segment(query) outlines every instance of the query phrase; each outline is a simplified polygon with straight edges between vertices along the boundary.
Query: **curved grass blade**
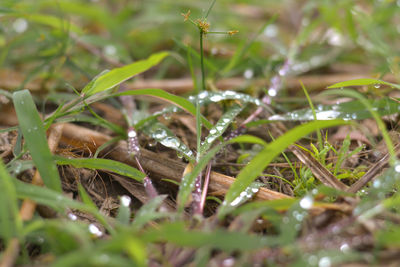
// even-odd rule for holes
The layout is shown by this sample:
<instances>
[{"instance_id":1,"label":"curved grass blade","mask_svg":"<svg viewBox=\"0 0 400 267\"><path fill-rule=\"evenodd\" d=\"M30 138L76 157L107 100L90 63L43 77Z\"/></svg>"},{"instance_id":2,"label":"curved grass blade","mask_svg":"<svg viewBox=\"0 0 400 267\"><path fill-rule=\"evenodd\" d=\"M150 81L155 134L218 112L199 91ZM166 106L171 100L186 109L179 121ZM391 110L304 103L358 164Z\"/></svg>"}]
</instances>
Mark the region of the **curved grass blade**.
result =
<instances>
[{"instance_id":1,"label":"curved grass blade","mask_svg":"<svg viewBox=\"0 0 400 267\"><path fill-rule=\"evenodd\" d=\"M116 68L106 73L95 79L93 83L89 83L82 91L85 95L89 96L94 94L100 92L110 89L118 85L134 76L143 72L160 63L168 54L167 52L162 52L151 55L148 59L138 61L128 65L118 68Z\"/></svg>"},{"instance_id":2,"label":"curved grass blade","mask_svg":"<svg viewBox=\"0 0 400 267\"><path fill-rule=\"evenodd\" d=\"M379 112L365 97L361 94L355 91L344 89L346 90L333 90L327 91L322 94L327 95L339 95L351 97L357 99L361 104L372 116L375 120L386 144L389 153L391 157L389 162L393 165L397 158L394 147L393 142L392 142L385 125L381 118ZM397 107L397 110L400 106L396 101Z\"/></svg>"},{"instance_id":3,"label":"curved grass blade","mask_svg":"<svg viewBox=\"0 0 400 267\"><path fill-rule=\"evenodd\" d=\"M342 82L336 83L327 87L327 88L331 89L332 88L338 88L347 87L356 86L375 85L373 86L386 85L395 88L400 89L400 85L395 84L375 79L365 78L363 79L356 79Z\"/></svg>"},{"instance_id":4,"label":"curved grass blade","mask_svg":"<svg viewBox=\"0 0 400 267\"><path fill-rule=\"evenodd\" d=\"M135 168L123 163L116 161L107 159L95 158L76 158L72 159L66 158L59 156L54 156L54 159L58 165L71 165L77 168L97 169L110 171L118 174L132 178L138 181L142 181L146 175Z\"/></svg>"},{"instance_id":5,"label":"curved grass blade","mask_svg":"<svg viewBox=\"0 0 400 267\"><path fill-rule=\"evenodd\" d=\"M180 153L188 160L192 162L194 161L194 155L192 151L167 127L163 124L155 120L143 126L141 130L147 135L151 137L161 144L165 146L173 149Z\"/></svg>"},{"instance_id":6,"label":"curved grass blade","mask_svg":"<svg viewBox=\"0 0 400 267\"><path fill-rule=\"evenodd\" d=\"M140 208L138 212L136 213L133 221L131 225L132 229L139 230L147 223L154 220L162 218L166 216L170 216L171 214L163 212L157 212L157 210L162 204L164 200L167 196L165 195L160 195L150 200Z\"/></svg>"},{"instance_id":7,"label":"curved grass blade","mask_svg":"<svg viewBox=\"0 0 400 267\"><path fill-rule=\"evenodd\" d=\"M243 110L244 106L238 105L239 104L234 104L223 114L215 125L209 130L209 134L201 145L200 148L200 155L201 155L210 148L213 142L224 133L227 128L241 111Z\"/></svg>"},{"instance_id":8,"label":"curved grass blade","mask_svg":"<svg viewBox=\"0 0 400 267\"><path fill-rule=\"evenodd\" d=\"M225 144L220 144L209 150L207 154L200 158L196 165L191 172L185 175L182 179L179 190L177 198L178 200L178 211L182 211L186 204L189 196L193 190L195 182L195 180L200 173L206 166L208 163L215 155L224 145Z\"/></svg>"},{"instance_id":9,"label":"curved grass blade","mask_svg":"<svg viewBox=\"0 0 400 267\"><path fill-rule=\"evenodd\" d=\"M264 248L267 246L279 245L279 238L273 237L266 237L251 235L241 232L232 232L224 230L205 231L193 230L188 230L183 223L169 223L149 230L143 234L142 238L148 242L167 242L175 244L179 246L196 248L209 247L222 250L228 252L239 250L240 251L249 251Z\"/></svg>"},{"instance_id":10,"label":"curved grass blade","mask_svg":"<svg viewBox=\"0 0 400 267\"><path fill-rule=\"evenodd\" d=\"M7 171L1 159L0 160L0 188L1 192L0 197L0 238L5 241L5 245L7 245L7 242L13 238L18 236L21 232L22 224L18 211L18 203L16 191L15 187L12 181L13 179Z\"/></svg>"},{"instance_id":11,"label":"curved grass blade","mask_svg":"<svg viewBox=\"0 0 400 267\"><path fill-rule=\"evenodd\" d=\"M220 208L219 215L221 217L231 210L236 205L232 205L233 201L238 198L243 191L245 191L258 176L273 159L281 153L289 146L301 138L319 129L336 126L344 124L349 124L349 122L338 120L334 120L330 121L316 121L301 125L289 131L272 142L265 146L265 148L252 159L249 164L244 167L238 175L235 181L231 186L225 196L225 199ZM230 143L235 142L235 138L230 141Z\"/></svg>"},{"instance_id":12,"label":"curved grass blade","mask_svg":"<svg viewBox=\"0 0 400 267\"><path fill-rule=\"evenodd\" d=\"M191 96L187 99L193 103L197 102L196 101L198 97L199 99L200 104L208 104L214 102L219 102L225 100L237 100L243 103L250 103L254 104L258 106L262 106L266 108L269 108L258 99L249 95L228 90L227 91L215 92L206 91L202 91L201 93L196 96Z\"/></svg>"},{"instance_id":13,"label":"curved grass blade","mask_svg":"<svg viewBox=\"0 0 400 267\"><path fill-rule=\"evenodd\" d=\"M355 120L361 120L372 117L370 111L366 109L360 100L356 100L333 105L318 105L315 109L317 120L330 120L334 119ZM366 100L374 111L380 116L390 115L400 112L400 105L395 101L387 97L385 98L370 100ZM282 115L274 115L268 118L268 120L277 121L309 121L314 120L313 112L310 108L293 111Z\"/></svg>"},{"instance_id":14,"label":"curved grass blade","mask_svg":"<svg viewBox=\"0 0 400 267\"><path fill-rule=\"evenodd\" d=\"M195 116L196 116L196 107L189 101L184 98L171 94L160 89L140 89L136 90L131 90L118 93L110 95L113 96L111 97L126 95L146 95L156 97L168 102L169 102L183 109L189 113ZM202 122L205 127L209 129L213 126L212 125L207 119L202 116Z\"/></svg>"},{"instance_id":15,"label":"curved grass blade","mask_svg":"<svg viewBox=\"0 0 400 267\"><path fill-rule=\"evenodd\" d=\"M59 174L56 166L53 160L52 155L49 149L43 124L29 90L22 90L14 93L13 96L13 100L19 123L20 128L25 140L27 146L34 162L46 186L59 192L61 192L61 184Z\"/></svg>"}]
</instances>

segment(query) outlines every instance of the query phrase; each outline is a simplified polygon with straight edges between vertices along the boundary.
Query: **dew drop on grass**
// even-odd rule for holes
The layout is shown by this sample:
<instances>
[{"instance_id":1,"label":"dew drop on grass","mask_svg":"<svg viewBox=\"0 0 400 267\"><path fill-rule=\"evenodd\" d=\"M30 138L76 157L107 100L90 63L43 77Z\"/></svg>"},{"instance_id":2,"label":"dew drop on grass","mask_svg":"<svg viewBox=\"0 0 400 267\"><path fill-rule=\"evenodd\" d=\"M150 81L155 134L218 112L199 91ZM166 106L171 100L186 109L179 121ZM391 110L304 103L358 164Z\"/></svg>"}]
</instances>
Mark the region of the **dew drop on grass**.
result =
<instances>
[{"instance_id":1,"label":"dew drop on grass","mask_svg":"<svg viewBox=\"0 0 400 267\"><path fill-rule=\"evenodd\" d=\"M320 258L320 259L318 263L318 267L330 267L331 265L331 259L328 257L324 257Z\"/></svg>"},{"instance_id":2,"label":"dew drop on grass","mask_svg":"<svg viewBox=\"0 0 400 267\"><path fill-rule=\"evenodd\" d=\"M214 134L217 133L216 129L211 129L210 132L210 134Z\"/></svg>"},{"instance_id":3,"label":"dew drop on grass","mask_svg":"<svg viewBox=\"0 0 400 267\"><path fill-rule=\"evenodd\" d=\"M340 247L340 250L345 253L349 252L350 251L350 247L347 243L343 243Z\"/></svg>"},{"instance_id":4,"label":"dew drop on grass","mask_svg":"<svg viewBox=\"0 0 400 267\"><path fill-rule=\"evenodd\" d=\"M89 225L89 232L97 237L101 237L103 234L99 228L94 224L93 223Z\"/></svg>"},{"instance_id":5,"label":"dew drop on grass","mask_svg":"<svg viewBox=\"0 0 400 267\"><path fill-rule=\"evenodd\" d=\"M126 206L124 207L129 207L131 202L131 198L128 196L126 195L122 195L120 201L121 201L121 205Z\"/></svg>"},{"instance_id":6,"label":"dew drop on grass","mask_svg":"<svg viewBox=\"0 0 400 267\"><path fill-rule=\"evenodd\" d=\"M137 136L136 131L132 130L131 129L128 133L128 137L131 138L133 138Z\"/></svg>"},{"instance_id":7,"label":"dew drop on grass","mask_svg":"<svg viewBox=\"0 0 400 267\"><path fill-rule=\"evenodd\" d=\"M77 220L77 216L76 215L72 213L68 213L68 215L67 215L70 220L75 221Z\"/></svg>"},{"instance_id":8,"label":"dew drop on grass","mask_svg":"<svg viewBox=\"0 0 400 267\"><path fill-rule=\"evenodd\" d=\"M12 26L15 31L15 32L20 33L22 33L26 31L28 27L28 23L27 20L20 18L19 18L15 20Z\"/></svg>"},{"instance_id":9,"label":"dew drop on grass","mask_svg":"<svg viewBox=\"0 0 400 267\"><path fill-rule=\"evenodd\" d=\"M251 79L253 77L254 73L252 69L246 69L244 73L243 74L244 78L249 79Z\"/></svg>"},{"instance_id":10,"label":"dew drop on grass","mask_svg":"<svg viewBox=\"0 0 400 267\"><path fill-rule=\"evenodd\" d=\"M375 84L374 87L378 89L381 87L381 84Z\"/></svg>"},{"instance_id":11,"label":"dew drop on grass","mask_svg":"<svg viewBox=\"0 0 400 267\"><path fill-rule=\"evenodd\" d=\"M272 97L276 96L277 94L277 90L274 88L270 88L268 91L268 95Z\"/></svg>"},{"instance_id":12,"label":"dew drop on grass","mask_svg":"<svg viewBox=\"0 0 400 267\"><path fill-rule=\"evenodd\" d=\"M313 205L314 200L313 199L311 196L305 196L305 197L301 199L299 204L301 208L306 209L310 209Z\"/></svg>"},{"instance_id":13,"label":"dew drop on grass","mask_svg":"<svg viewBox=\"0 0 400 267\"><path fill-rule=\"evenodd\" d=\"M400 173L400 163L396 164L394 168L397 173Z\"/></svg>"},{"instance_id":14,"label":"dew drop on grass","mask_svg":"<svg viewBox=\"0 0 400 267\"><path fill-rule=\"evenodd\" d=\"M218 131L222 131L224 127L222 126L217 126L216 129Z\"/></svg>"}]
</instances>

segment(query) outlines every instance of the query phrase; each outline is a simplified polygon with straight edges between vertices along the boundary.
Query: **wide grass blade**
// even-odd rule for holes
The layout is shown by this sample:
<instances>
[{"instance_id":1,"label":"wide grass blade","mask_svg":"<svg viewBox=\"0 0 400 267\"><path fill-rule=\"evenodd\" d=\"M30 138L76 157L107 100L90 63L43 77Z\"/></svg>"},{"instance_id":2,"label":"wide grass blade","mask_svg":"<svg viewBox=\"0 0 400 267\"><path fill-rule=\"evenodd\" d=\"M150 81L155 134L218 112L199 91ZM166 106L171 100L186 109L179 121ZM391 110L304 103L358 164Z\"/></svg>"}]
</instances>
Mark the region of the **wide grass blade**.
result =
<instances>
[{"instance_id":1,"label":"wide grass blade","mask_svg":"<svg viewBox=\"0 0 400 267\"><path fill-rule=\"evenodd\" d=\"M0 160L0 188L1 192L0 197L0 238L7 242L12 238L17 236L20 232L22 224L18 213L17 196L15 187L12 181L13 179L9 174L6 169L1 159Z\"/></svg>"},{"instance_id":2,"label":"wide grass blade","mask_svg":"<svg viewBox=\"0 0 400 267\"><path fill-rule=\"evenodd\" d=\"M336 83L327 87L327 88L331 89L332 88L338 88L355 86L359 86L374 85L374 86L385 85L395 88L400 89L400 85L395 84L375 79L365 78L363 79L356 79L342 82Z\"/></svg>"},{"instance_id":3,"label":"wide grass blade","mask_svg":"<svg viewBox=\"0 0 400 267\"><path fill-rule=\"evenodd\" d=\"M233 121L239 113L243 110L244 106L238 105L239 104L234 104L223 114L215 125L209 130L209 134L201 145L200 148L200 155L201 155L206 151L208 151L214 141L223 134L228 127Z\"/></svg>"},{"instance_id":4,"label":"wide grass blade","mask_svg":"<svg viewBox=\"0 0 400 267\"><path fill-rule=\"evenodd\" d=\"M365 107L359 99L354 101L351 101L333 105L318 105L315 109L316 120L330 120L334 119L355 120L361 120L372 117L372 114ZM385 97L385 98L370 100L366 100L379 116L384 116L394 114L399 112L399 103L389 98ZM289 112L281 115L274 115L268 118L268 120L275 121L307 121L314 120L313 109L307 108Z\"/></svg>"},{"instance_id":5,"label":"wide grass blade","mask_svg":"<svg viewBox=\"0 0 400 267\"><path fill-rule=\"evenodd\" d=\"M163 124L155 120L142 127L141 129L145 134L151 137L158 142L165 146L173 149L190 161L194 161L194 154L187 145L180 140L170 129Z\"/></svg>"},{"instance_id":6,"label":"wide grass blade","mask_svg":"<svg viewBox=\"0 0 400 267\"><path fill-rule=\"evenodd\" d=\"M54 162L47 142L45 130L43 124L29 90L22 90L14 93L13 98L14 105L17 115L21 131L25 139L26 145L32 157L32 159L42 178L46 186L54 190L61 192L61 184L59 174L56 166Z\"/></svg>"},{"instance_id":7,"label":"wide grass blade","mask_svg":"<svg viewBox=\"0 0 400 267\"><path fill-rule=\"evenodd\" d=\"M128 65L118 68L116 68L104 74L99 77L92 83L85 87L82 91L85 95L89 96L94 94L100 92L110 89L118 85L134 76L143 72L160 63L168 54L167 52L162 52L151 55L148 59L138 61Z\"/></svg>"},{"instance_id":8,"label":"wide grass blade","mask_svg":"<svg viewBox=\"0 0 400 267\"><path fill-rule=\"evenodd\" d=\"M319 129L336 126L349 123L341 120L333 120L331 121L316 121L301 125L289 131L272 142L265 146L265 148L253 158L247 166L242 169L226 194L224 201L219 212L219 216L223 216L236 205L232 205L232 203L237 202L237 199L243 191L245 191L275 157L281 153L289 146L301 138ZM233 138L230 142L236 142Z\"/></svg>"},{"instance_id":9,"label":"wide grass blade","mask_svg":"<svg viewBox=\"0 0 400 267\"><path fill-rule=\"evenodd\" d=\"M268 246L273 246L279 244L279 239L272 237L263 237L240 232L231 232L223 230L206 231L194 230L187 230L183 223L170 223L162 225L157 228L154 228L143 234L143 239L149 242L169 242L183 247L200 248L207 246L212 248L230 252L237 250L242 251L249 251L264 248Z\"/></svg>"},{"instance_id":10,"label":"wide grass blade","mask_svg":"<svg viewBox=\"0 0 400 267\"><path fill-rule=\"evenodd\" d=\"M117 174L129 177L134 179L138 181L142 181L145 176L145 174L141 172L137 169L126 164L116 161L107 159L95 158L75 158L71 159L59 156L54 156L54 159L58 165L70 165L79 168L97 169L109 171L113 172Z\"/></svg>"}]
</instances>

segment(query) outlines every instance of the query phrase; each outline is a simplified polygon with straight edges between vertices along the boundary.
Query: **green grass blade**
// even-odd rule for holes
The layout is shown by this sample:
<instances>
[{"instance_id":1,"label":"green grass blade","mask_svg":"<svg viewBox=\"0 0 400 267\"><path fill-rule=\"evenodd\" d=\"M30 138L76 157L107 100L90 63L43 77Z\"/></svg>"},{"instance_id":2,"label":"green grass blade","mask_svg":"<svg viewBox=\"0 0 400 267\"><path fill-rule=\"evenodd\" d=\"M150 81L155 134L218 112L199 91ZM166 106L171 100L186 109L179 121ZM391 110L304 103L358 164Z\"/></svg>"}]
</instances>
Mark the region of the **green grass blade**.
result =
<instances>
[{"instance_id":1,"label":"green grass blade","mask_svg":"<svg viewBox=\"0 0 400 267\"><path fill-rule=\"evenodd\" d=\"M156 97L168 102L169 102L183 109L189 113L195 116L196 114L196 107L189 101L182 97L171 94L160 89L141 89L137 90L134 90L126 91L118 93L112 95L113 97L125 95L146 95ZM212 124L206 119L202 116L202 122L204 126L208 128L208 129L212 127Z\"/></svg>"},{"instance_id":2,"label":"green grass blade","mask_svg":"<svg viewBox=\"0 0 400 267\"><path fill-rule=\"evenodd\" d=\"M223 134L228 127L233 121L239 113L243 110L244 106L238 105L239 104L234 104L223 114L215 125L210 129L209 134L202 143L199 152L201 156L204 152L208 151L214 141Z\"/></svg>"},{"instance_id":3,"label":"green grass blade","mask_svg":"<svg viewBox=\"0 0 400 267\"><path fill-rule=\"evenodd\" d=\"M264 248L268 246L278 245L280 239L273 237L263 237L249 234L237 231L230 232L225 230L204 231L196 230L187 230L183 223L169 223L160 226L156 230L155 228L148 231L143 235L143 239L149 242L167 242L184 247L199 248L207 246L212 248L230 252L238 250L241 251L249 251Z\"/></svg>"},{"instance_id":4,"label":"green grass blade","mask_svg":"<svg viewBox=\"0 0 400 267\"><path fill-rule=\"evenodd\" d=\"M54 159L58 165L71 165L77 168L99 169L109 171L125 176L132 178L138 181L142 181L145 176L146 175L135 168L123 163L116 161L107 159L95 158L75 158L71 159L58 156L54 156Z\"/></svg>"},{"instance_id":5,"label":"green grass blade","mask_svg":"<svg viewBox=\"0 0 400 267\"><path fill-rule=\"evenodd\" d=\"M356 79L342 82L336 83L327 87L327 88L331 89L332 88L338 88L355 86L376 85L385 85L399 89L400 89L400 85L395 84L375 79L365 78L363 79Z\"/></svg>"},{"instance_id":6,"label":"green grass blade","mask_svg":"<svg viewBox=\"0 0 400 267\"><path fill-rule=\"evenodd\" d=\"M143 72L160 63L168 54L167 52L162 52L151 55L148 59L138 61L128 65L118 68L116 68L106 73L95 79L94 83L89 83L89 86L86 86L82 91L85 95L89 96L94 94L100 92L110 89L118 85L134 76Z\"/></svg>"},{"instance_id":7,"label":"green grass blade","mask_svg":"<svg viewBox=\"0 0 400 267\"><path fill-rule=\"evenodd\" d=\"M13 100L21 131L25 139L26 145L39 172L46 186L57 191L61 192L61 184L59 174L56 166L53 160L52 155L49 149L43 124L29 90L21 90L23 91L18 91L13 94Z\"/></svg>"},{"instance_id":8,"label":"green grass blade","mask_svg":"<svg viewBox=\"0 0 400 267\"><path fill-rule=\"evenodd\" d=\"M188 161L194 161L194 154L187 145L183 142L167 127L163 124L155 120L142 127L141 129L145 134L151 137L158 142L165 146L173 149L184 156Z\"/></svg>"},{"instance_id":9,"label":"green grass blade","mask_svg":"<svg viewBox=\"0 0 400 267\"><path fill-rule=\"evenodd\" d=\"M7 171L1 159L0 160L0 192L1 190L0 199L0 238L7 242L12 238L18 236L22 227L22 223L18 213L17 196L15 187L12 181L13 179Z\"/></svg>"},{"instance_id":10,"label":"green grass blade","mask_svg":"<svg viewBox=\"0 0 400 267\"><path fill-rule=\"evenodd\" d=\"M331 121L316 121L301 125L294 128L267 145L264 149L253 158L247 166L242 169L226 194L224 201L219 212L220 216L224 216L229 209L233 206L232 204L246 188L250 186L251 184L273 159L281 153L289 146L301 138L309 134L318 129L336 126L349 123L341 120L333 120ZM229 142L235 142L234 138Z\"/></svg>"},{"instance_id":11,"label":"green grass blade","mask_svg":"<svg viewBox=\"0 0 400 267\"><path fill-rule=\"evenodd\" d=\"M187 174L183 177L181 182L180 185L178 196L177 195L178 201L178 210L182 211L185 206L189 196L193 190L196 177L200 174L201 171L205 168L207 164L223 146L225 144L220 144L208 151L208 153L203 156L197 163L196 165L191 172Z\"/></svg>"}]
</instances>

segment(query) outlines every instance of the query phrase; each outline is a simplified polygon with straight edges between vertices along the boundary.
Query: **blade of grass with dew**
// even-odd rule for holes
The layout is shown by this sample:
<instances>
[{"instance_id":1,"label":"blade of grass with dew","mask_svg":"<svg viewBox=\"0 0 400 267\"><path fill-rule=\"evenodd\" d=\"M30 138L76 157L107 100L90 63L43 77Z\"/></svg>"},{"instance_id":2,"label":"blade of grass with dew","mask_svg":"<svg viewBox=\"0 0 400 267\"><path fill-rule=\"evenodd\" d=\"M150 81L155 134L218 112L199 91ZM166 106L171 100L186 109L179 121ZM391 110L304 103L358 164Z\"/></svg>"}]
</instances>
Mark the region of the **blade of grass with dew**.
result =
<instances>
[{"instance_id":1,"label":"blade of grass with dew","mask_svg":"<svg viewBox=\"0 0 400 267\"><path fill-rule=\"evenodd\" d=\"M143 239L149 242L167 242L183 247L199 248L207 246L215 249L219 249L227 252L240 251L250 251L280 244L279 243L279 239L274 237L265 237L239 232L232 232L224 230L215 230L210 232L197 230L188 230L183 223L168 223L161 225L157 228L153 228L149 230L142 235Z\"/></svg>"},{"instance_id":2,"label":"blade of grass with dew","mask_svg":"<svg viewBox=\"0 0 400 267\"><path fill-rule=\"evenodd\" d=\"M194 161L194 154L187 145L180 140L170 129L163 124L157 121L158 120L154 120L146 124L141 129L145 134L151 137L158 142L165 146L173 149L184 156L188 161Z\"/></svg>"},{"instance_id":3,"label":"blade of grass with dew","mask_svg":"<svg viewBox=\"0 0 400 267\"><path fill-rule=\"evenodd\" d=\"M160 89L139 89L137 90L131 90L113 94L107 97L113 97L125 95L146 95L156 97L168 102L172 103L188 112L193 115L195 116L196 114L196 107L189 101L184 98L171 94ZM202 122L204 126L208 128L208 129L212 127L212 125L207 119L202 116Z\"/></svg>"},{"instance_id":4,"label":"blade of grass with dew","mask_svg":"<svg viewBox=\"0 0 400 267\"><path fill-rule=\"evenodd\" d=\"M318 105L315 110L316 116L318 121L335 119L354 120L361 120L372 117L372 114L367 110L364 107L360 100L356 100L333 105ZM367 101L379 116L384 116L399 113L399 103L389 98L385 97L380 99L372 99ZM289 113L279 115L279 114L270 116L267 120L274 121L307 121L314 120L313 111L309 108L305 109L301 109L289 112Z\"/></svg>"},{"instance_id":5,"label":"blade of grass with dew","mask_svg":"<svg viewBox=\"0 0 400 267\"><path fill-rule=\"evenodd\" d=\"M216 124L209 130L209 134L201 144L199 152L200 156L203 155L204 152L208 151L214 141L223 134L228 127L233 121L239 113L243 110L244 106L236 104L234 104L221 116Z\"/></svg>"},{"instance_id":6,"label":"blade of grass with dew","mask_svg":"<svg viewBox=\"0 0 400 267\"><path fill-rule=\"evenodd\" d=\"M324 95L337 95L350 97L359 100L362 105L370 112L372 116L375 120L382 135L388 149L388 151L390 155L390 163L393 165L397 159L393 144L390 138L387 130L385 125L377 111L375 111L375 110L369 101L361 94L355 91L344 89L340 89L342 90L332 90L321 93Z\"/></svg>"},{"instance_id":7,"label":"blade of grass with dew","mask_svg":"<svg viewBox=\"0 0 400 267\"><path fill-rule=\"evenodd\" d=\"M0 236L6 246L8 241L17 236L21 233L22 226L22 222L19 215L17 195L15 187L12 181L13 179L7 171L3 162L0 158L0 187L1 191L0 198Z\"/></svg>"},{"instance_id":8,"label":"blade of grass with dew","mask_svg":"<svg viewBox=\"0 0 400 267\"><path fill-rule=\"evenodd\" d=\"M97 169L109 171L134 179L138 181L142 181L145 176L145 174L135 168L123 163L116 161L107 159L97 158L74 158L72 159L59 156L54 156L55 162L59 165L70 165L79 168Z\"/></svg>"},{"instance_id":9,"label":"blade of grass with dew","mask_svg":"<svg viewBox=\"0 0 400 267\"><path fill-rule=\"evenodd\" d=\"M130 201L130 197L126 196L120 196L119 199L119 205L118 212L116 218L116 219L120 224L128 226L130 221L131 216ZM128 203L124 203L124 198L127 198L129 203L130 204L126 205Z\"/></svg>"},{"instance_id":10,"label":"blade of grass with dew","mask_svg":"<svg viewBox=\"0 0 400 267\"><path fill-rule=\"evenodd\" d=\"M61 192L61 184L59 174L56 166L54 162L47 142L46 135L43 124L29 90L21 90L23 91L18 91L13 94L13 100L21 131L25 139L25 141L33 160L46 186L59 192Z\"/></svg>"},{"instance_id":11,"label":"blade of grass with dew","mask_svg":"<svg viewBox=\"0 0 400 267\"><path fill-rule=\"evenodd\" d=\"M381 80L366 78L362 79L356 79L342 82L336 83L327 87L328 88L330 89L335 88L349 87L354 86L376 85L386 85L395 88L400 89L400 85L387 82Z\"/></svg>"},{"instance_id":12,"label":"blade of grass with dew","mask_svg":"<svg viewBox=\"0 0 400 267\"><path fill-rule=\"evenodd\" d=\"M198 97L199 99L201 104L205 104L214 103L226 100L236 100L241 102L242 103L250 103L254 104L258 106L262 106L266 108L268 108L269 107L264 104L257 98L251 96L247 94L239 93L234 91L226 90L227 91L219 92L204 91L195 96L191 96L187 99L193 103L197 102L196 101Z\"/></svg>"},{"instance_id":13,"label":"blade of grass with dew","mask_svg":"<svg viewBox=\"0 0 400 267\"><path fill-rule=\"evenodd\" d=\"M116 68L102 75L93 81L95 83L89 83L90 86L86 86L81 92L87 96L110 89L118 85L134 76L143 72L160 63L168 54L167 52L161 52L151 55L148 59L138 61L128 65L118 68Z\"/></svg>"},{"instance_id":14,"label":"blade of grass with dew","mask_svg":"<svg viewBox=\"0 0 400 267\"><path fill-rule=\"evenodd\" d=\"M96 209L97 207L89 195L86 191L82 184L79 181L78 185L78 189L79 195L83 203L89 207Z\"/></svg>"},{"instance_id":15,"label":"blade of grass with dew","mask_svg":"<svg viewBox=\"0 0 400 267\"><path fill-rule=\"evenodd\" d=\"M185 175L182 179L179 190L177 198L178 200L178 211L182 211L186 204L189 196L193 190L196 177L200 174L201 171L205 168L208 163L223 146L225 144L219 144L207 152L204 156L200 158L196 165L191 172Z\"/></svg>"},{"instance_id":16,"label":"blade of grass with dew","mask_svg":"<svg viewBox=\"0 0 400 267\"><path fill-rule=\"evenodd\" d=\"M104 216L98 211L97 207L93 207L77 201L63 195L63 194L48 188L25 183L15 179L13 182L16 190L17 196L20 199L30 199L37 203L50 207L59 212L64 212L68 208L75 209L92 214L100 222L112 233L114 232L112 228L108 223Z\"/></svg>"},{"instance_id":17,"label":"blade of grass with dew","mask_svg":"<svg viewBox=\"0 0 400 267\"><path fill-rule=\"evenodd\" d=\"M259 144L263 146L267 146L265 145L269 144L262 139L258 137L250 135L241 135L237 137L235 137L235 142L240 143L246 143Z\"/></svg>"},{"instance_id":18,"label":"blade of grass with dew","mask_svg":"<svg viewBox=\"0 0 400 267\"><path fill-rule=\"evenodd\" d=\"M234 208L232 204L249 185L258 177L271 161L288 147L301 138L311 133L317 129L326 128L351 123L341 120L334 120L330 121L315 121L301 125L287 132L272 142L265 146L265 148L253 158L247 166L242 169L226 194L225 199L219 210L219 216L222 217L228 212ZM233 143L235 142L235 138L228 142Z\"/></svg>"},{"instance_id":19,"label":"blade of grass with dew","mask_svg":"<svg viewBox=\"0 0 400 267\"><path fill-rule=\"evenodd\" d=\"M165 195L160 195L156 197L152 199L151 199L140 208L136 213L133 221L131 225L132 229L137 230L139 230L149 222L158 219L168 216L172 215L167 213L157 211L157 210L162 204L164 200L167 196Z\"/></svg>"},{"instance_id":20,"label":"blade of grass with dew","mask_svg":"<svg viewBox=\"0 0 400 267\"><path fill-rule=\"evenodd\" d=\"M301 86L306 97L313 114L314 121L317 121L317 117L315 109L312 101L302 81L300 81ZM318 128L317 131L316 130L318 141L320 151L321 150L323 149L323 142L320 130Z\"/></svg>"}]
</instances>

